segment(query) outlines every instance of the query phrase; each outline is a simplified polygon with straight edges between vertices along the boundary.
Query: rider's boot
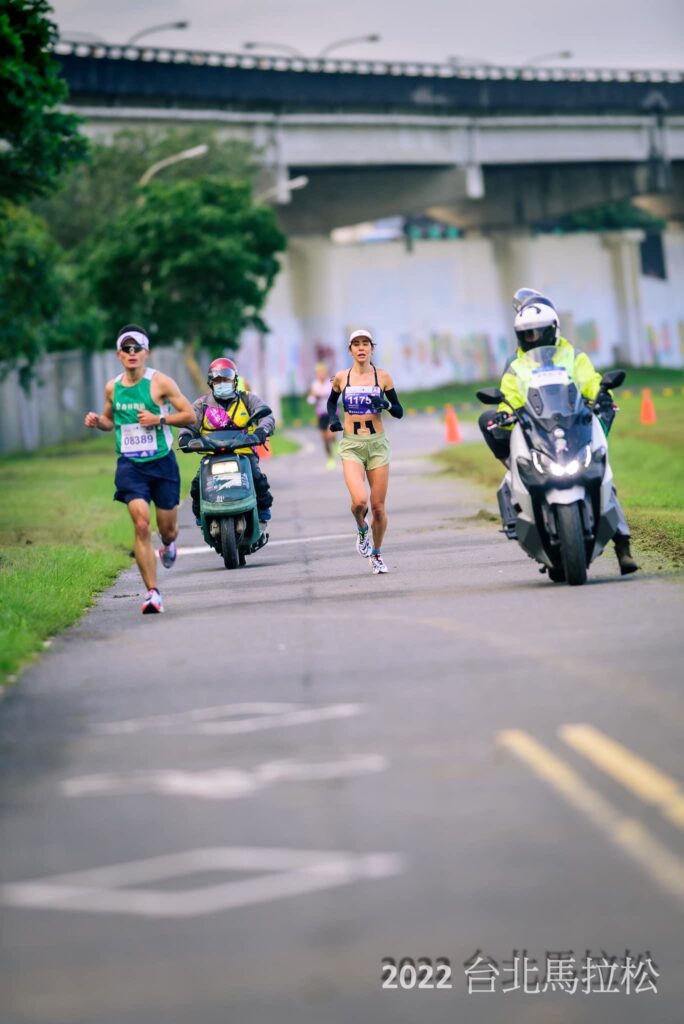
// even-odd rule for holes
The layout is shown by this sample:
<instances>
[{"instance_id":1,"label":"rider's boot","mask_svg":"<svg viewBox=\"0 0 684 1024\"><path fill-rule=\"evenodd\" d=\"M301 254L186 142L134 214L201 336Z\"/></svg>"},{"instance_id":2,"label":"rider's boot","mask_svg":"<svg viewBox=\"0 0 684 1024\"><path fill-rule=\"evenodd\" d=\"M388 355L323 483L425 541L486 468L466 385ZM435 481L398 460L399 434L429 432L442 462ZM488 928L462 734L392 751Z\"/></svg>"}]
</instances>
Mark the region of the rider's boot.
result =
<instances>
[{"instance_id":1,"label":"rider's boot","mask_svg":"<svg viewBox=\"0 0 684 1024\"><path fill-rule=\"evenodd\" d=\"M615 534L614 539L615 550L621 574L626 575L637 571L639 567L631 553L630 542L630 536L621 534Z\"/></svg>"}]
</instances>

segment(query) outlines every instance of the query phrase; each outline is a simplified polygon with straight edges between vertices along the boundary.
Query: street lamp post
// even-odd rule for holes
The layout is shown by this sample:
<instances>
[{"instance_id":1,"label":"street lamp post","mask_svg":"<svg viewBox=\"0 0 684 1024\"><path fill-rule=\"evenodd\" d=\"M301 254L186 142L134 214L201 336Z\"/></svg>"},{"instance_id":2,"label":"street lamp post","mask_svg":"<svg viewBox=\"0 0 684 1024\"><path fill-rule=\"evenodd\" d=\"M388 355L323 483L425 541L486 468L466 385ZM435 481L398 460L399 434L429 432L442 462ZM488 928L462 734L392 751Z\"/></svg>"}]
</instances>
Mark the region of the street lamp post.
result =
<instances>
[{"instance_id":1,"label":"street lamp post","mask_svg":"<svg viewBox=\"0 0 684 1024\"><path fill-rule=\"evenodd\" d=\"M325 47L319 53L315 55L314 59L320 59L325 57L334 49L359 43L374 42L378 42L381 38L379 34L375 33L367 35L347 38L337 40L329 44ZM243 49L254 50L270 49L283 51L293 56L301 57L307 59L305 54L298 49L287 44L262 41L263 42L251 41L243 43Z\"/></svg>"},{"instance_id":2,"label":"street lamp post","mask_svg":"<svg viewBox=\"0 0 684 1024\"><path fill-rule=\"evenodd\" d=\"M528 67L554 60L562 59L563 60L572 59L574 55L572 51L566 50L543 54L527 59L521 63L521 67Z\"/></svg>"},{"instance_id":3,"label":"street lamp post","mask_svg":"<svg viewBox=\"0 0 684 1024\"><path fill-rule=\"evenodd\" d=\"M156 173L164 168L183 160L190 159L202 156L207 153L209 148L207 144L202 144L172 155L161 160L152 165L143 173L138 182L139 187L145 186Z\"/></svg>"},{"instance_id":4,"label":"street lamp post","mask_svg":"<svg viewBox=\"0 0 684 1024\"><path fill-rule=\"evenodd\" d=\"M271 199L275 199L277 203L282 204L290 202L291 197L290 193L295 190L300 189L308 185L309 181L307 176L302 175L291 179L278 181L275 185L264 191L254 198L254 203L262 203Z\"/></svg>"},{"instance_id":5,"label":"street lamp post","mask_svg":"<svg viewBox=\"0 0 684 1024\"><path fill-rule=\"evenodd\" d=\"M265 49L267 48L284 51L293 56L305 57L305 55L298 49L289 45L270 42L249 41L243 44L243 48L248 50Z\"/></svg>"},{"instance_id":6,"label":"street lamp post","mask_svg":"<svg viewBox=\"0 0 684 1024\"><path fill-rule=\"evenodd\" d=\"M183 30L189 27L189 21L176 21L178 22L165 23L149 27L139 31L129 38L123 45L130 46L143 36L159 32L165 30Z\"/></svg>"},{"instance_id":7,"label":"street lamp post","mask_svg":"<svg viewBox=\"0 0 684 1024\"><path fill-rule=\"evenodd\" d=\"M334 49L359 43L374 42L379 42L381 38L380 34L374 33L369 35L353 37L337 40L323 48L317 56L321 58L326 56Z\"/></svg>"}]
</instances>

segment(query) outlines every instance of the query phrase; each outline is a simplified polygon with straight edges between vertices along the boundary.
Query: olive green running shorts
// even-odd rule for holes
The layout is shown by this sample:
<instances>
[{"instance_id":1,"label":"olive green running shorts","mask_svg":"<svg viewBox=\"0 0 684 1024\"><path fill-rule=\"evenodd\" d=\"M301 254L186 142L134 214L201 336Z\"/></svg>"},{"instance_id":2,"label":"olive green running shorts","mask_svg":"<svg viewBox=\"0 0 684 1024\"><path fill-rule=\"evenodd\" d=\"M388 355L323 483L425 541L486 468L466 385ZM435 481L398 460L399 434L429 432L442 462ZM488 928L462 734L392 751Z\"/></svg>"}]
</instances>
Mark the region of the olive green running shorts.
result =
<instances>
[{"instance_id":1,"label":"olive green running shorts","mask_svg":"<svg viewBox=\"0 0 684 1024\"><path fill-rule=\"evenodd\" d=\"M345 432L339 444L339 454L341 459L353 461L361 465L367 470L373 470L390 463L390 448L389 441L385 433L363 436L349 434Z\"/></svg>"}]
</instances>

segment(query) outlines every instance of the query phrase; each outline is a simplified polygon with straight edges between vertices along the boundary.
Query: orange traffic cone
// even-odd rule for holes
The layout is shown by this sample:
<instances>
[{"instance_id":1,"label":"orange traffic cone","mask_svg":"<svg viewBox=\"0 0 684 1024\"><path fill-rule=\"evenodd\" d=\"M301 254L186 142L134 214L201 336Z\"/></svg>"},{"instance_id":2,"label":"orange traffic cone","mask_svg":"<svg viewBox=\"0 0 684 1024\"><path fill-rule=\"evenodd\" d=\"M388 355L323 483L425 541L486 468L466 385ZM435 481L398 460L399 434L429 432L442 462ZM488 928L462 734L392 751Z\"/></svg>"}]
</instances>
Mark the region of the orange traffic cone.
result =
<instances>
[{"instance_id":1,"label":"orange traffic cone","mask_svg":"<svg viewBox=\"0 0 684 1024\"><path fill-rule=\"evenodd\" d=\"M455 444L462 442L462 437L458 420L456 413L452 405L445 406L445 439L447 444Z\"/></svg>"},{"instance_id":2,"label":"orange traffic cone","mask_svg":"<svg viewBox=\"0 0 684 1024\"><path fill-rule=\"evenodd\" d=\"M254 452L258 457L261 460L269 459L272 454L269 447L265 445L259 445L254 448Z\"/></svg>"},{"instance_id":3,"label":"orange traffic cone","mask_svg":"<svg viewBox=\"0 0 684 1024\"><path fill-rule=\"evenodd\" d=\"M640 412L640 422L644 425L651 425L656 423L656 414L652 394L650 388L643 388L642 393L642 398Z\"/></svg>"}]
</instances>

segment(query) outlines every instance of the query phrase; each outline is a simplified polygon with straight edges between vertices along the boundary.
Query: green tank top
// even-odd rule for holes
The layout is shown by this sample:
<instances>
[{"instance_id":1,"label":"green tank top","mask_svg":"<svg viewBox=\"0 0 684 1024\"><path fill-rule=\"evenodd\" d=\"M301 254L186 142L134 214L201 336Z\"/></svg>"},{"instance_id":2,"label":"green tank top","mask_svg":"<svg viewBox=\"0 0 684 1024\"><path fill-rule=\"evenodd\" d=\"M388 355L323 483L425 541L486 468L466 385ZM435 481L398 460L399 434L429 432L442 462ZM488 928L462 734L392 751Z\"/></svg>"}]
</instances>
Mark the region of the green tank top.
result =
<instances>
[{"instance_id":1,"label":"green tank top","mask_svg":"<svg viewBox=\"0 0 684 1024\"><path fill-rule=\"evenodd\" d=\"M117 452L137 462L144 462L162 458L170 452L172 443L172 432L168 426L142 427L137 420L137 413L145 409L157 415L167 414L170 410L166 404L159 405L151 397L151 379L157 371L149 367L142 378L133 386L124 386L122 382L124 374L120 374L115 380L112 403Z\"/></svg>"}]
</instances>

